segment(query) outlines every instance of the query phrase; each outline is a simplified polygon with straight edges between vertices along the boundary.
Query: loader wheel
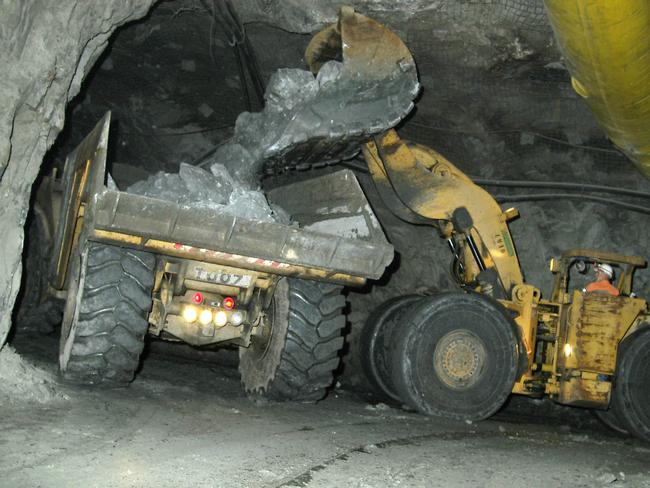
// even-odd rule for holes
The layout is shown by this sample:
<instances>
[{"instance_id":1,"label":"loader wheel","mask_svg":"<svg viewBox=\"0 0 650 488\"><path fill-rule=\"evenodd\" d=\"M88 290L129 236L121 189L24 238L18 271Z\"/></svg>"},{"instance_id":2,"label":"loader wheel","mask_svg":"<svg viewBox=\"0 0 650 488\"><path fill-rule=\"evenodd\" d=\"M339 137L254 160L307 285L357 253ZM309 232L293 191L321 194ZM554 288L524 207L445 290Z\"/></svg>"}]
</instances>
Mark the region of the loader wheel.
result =
<instances>
[{"instance_id":1,"label":"loader wheel","mask_svg":"<svg viewBox=\"0 0 650 488\"><path fill-rule=\"evenodd\" d=\"M425 414L467 420L481 420L491 416L502 407L511 391L517 376L519 353L519 343L514 322L499 304L482 295L459 293L445 293L420 301L403 319L409 325L398 340L393 360L393 383L405 403Z\"/></svg>"},{"instance_id":2,"label":"loader wheel","mask_svg":"<svg viewBox=\"0 0 650 488\"><path fill-rule=\"evenodd\" d=\"M59 354L60 371L66 380L83 384L99 384L107 386L123 386L133 380L144 344L144 336L148 329L147 314L151 307L154 276L155 257L148 253L114 246L90 242L82 253L78 263L72 263L78 278L70 283L61 334Z\"/></svg>"},{"instance_id":3,"label":"loader wheel","mask_svg":"<svg viewBox=\"0 0 650 488\"><path fill-rule=\"evenodd\" d=\"M616 385L612 394L612 406L619 412L620 418L626 430L631 434L645 441L650 442L650 398L650 367L650 329L646 329L624 341L615 381Z\"/></svg>"},{"instance_id":4,"label":"loader wheel","mask_svg":"<svg viewBox=\"0 0 650 488\"><path fill-rule=\"evenodd\" d=\"M612 401L608 410L592 410L593 414L605 425L611 429L621 434L629 435L628 429L627 430L616 405Z\"/></svg>"},{"instance_id":5,"label":"loader wheel","mask_svg":"<svg viewBox=\"0 0 650 488\"><path fill-rule=\"evenodd\" d=\"M403 317L407 309L424 297L417 295L406 295L393 298L383 303L372 312L366 321L360 338L361 342L360 349L362 366L368 380L375 392L391 400L402 403L401 399L392 382L391 367L391 360L398 334L404 331L405 325Z\"/></svg>"},{"instance_id":6,"label":"loader wheel","mask_svg":"<svg viewBox=\"0 0 650 488\"><path fill-rule=\"evenodd\" d=\"M308 402L322 399L333 382L333 372L337 369L340 360L339 353L343 345L342 330L345 324L345 318L342 312L345 302L340 286L297 279L283 278L277 285L262 333L253 337L249 348L240 348L240 373L243 386L248 395L255 399L263 398L279 401L287 400Z\"/></svg>"}]
</instances>

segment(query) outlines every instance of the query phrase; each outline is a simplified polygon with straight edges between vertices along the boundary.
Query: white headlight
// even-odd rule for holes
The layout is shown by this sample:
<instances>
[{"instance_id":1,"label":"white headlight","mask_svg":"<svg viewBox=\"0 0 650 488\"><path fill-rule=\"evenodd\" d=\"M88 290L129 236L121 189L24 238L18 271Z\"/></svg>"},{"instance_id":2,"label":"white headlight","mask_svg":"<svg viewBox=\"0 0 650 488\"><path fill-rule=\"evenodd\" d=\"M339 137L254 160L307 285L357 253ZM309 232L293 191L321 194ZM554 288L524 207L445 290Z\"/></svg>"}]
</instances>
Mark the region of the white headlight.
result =
<instances>
[{"instance_id":1,"label":"white headlight","mask_svg":"<svg viewBox=\"0 0 650 488\"><path fill-rule=\"evenodd\" d=\"M182 316L184 320L190 323L191 323L197 320L198 314L198 313L195 307L190 306L186 306L183 310L182 312Z\"/></svg>"},{"instance_id":2,"label":"white headlight","mask_svg":"<svg viewBox=\"0 0 650 488\"><path fill-rule=\"evenodd\" d=\"M203 309L205 310L202 310L199 316L199 322L203 325L207 325L211 323L213 318L212 316L212 312L207 309Z\"/></svg>"},{"instance_id":3,"label":"white headlight","mask_svg":"<svg viewBox=\"0 0 650 488\"><path fill-rule=\"evenodd\" d=\"M219 327L225 326L228 320L228 317L225 311L218 311L214 316L214 322L216 326L221 326Z\"/></svg>"},{"instance_id":4,"label":"white headlight","mask_svg":"<svg viewBox=\"0 0 650 488\"><path fill-rule=\"evenodd\" d=\"M238 326L242 324L243 320L243 314L240 312L233 312L231 316L231 317L230 321L233 326Z\"/></svg>"}]
</instances>

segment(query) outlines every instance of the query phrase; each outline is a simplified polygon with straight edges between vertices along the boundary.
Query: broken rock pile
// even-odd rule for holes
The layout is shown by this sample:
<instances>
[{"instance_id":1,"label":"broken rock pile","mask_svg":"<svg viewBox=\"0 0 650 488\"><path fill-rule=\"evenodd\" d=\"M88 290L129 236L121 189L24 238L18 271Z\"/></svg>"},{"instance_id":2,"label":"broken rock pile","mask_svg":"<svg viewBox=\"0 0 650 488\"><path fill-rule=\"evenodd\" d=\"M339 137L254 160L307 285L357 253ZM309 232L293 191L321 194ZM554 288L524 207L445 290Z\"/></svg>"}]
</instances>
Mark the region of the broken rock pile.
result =
<instances>
[{"instance_id":1,"label":"broken rock pile","mask_svg":"<svg viewBox=\"0 0 650 488\"><path fill-rule=\"evenodd\" d=\"M216 163L211 166L210 171L181 162L179 173L171 173L159 172L128 187L127 192L144 196L161 199L188 206L214 209L226 214L260 222L274 222L289 223L289 219L285 212L277 206L271 206L262 191L254 190L233 179L227 169L222 164Z\"/></svg>"}]
</instances>

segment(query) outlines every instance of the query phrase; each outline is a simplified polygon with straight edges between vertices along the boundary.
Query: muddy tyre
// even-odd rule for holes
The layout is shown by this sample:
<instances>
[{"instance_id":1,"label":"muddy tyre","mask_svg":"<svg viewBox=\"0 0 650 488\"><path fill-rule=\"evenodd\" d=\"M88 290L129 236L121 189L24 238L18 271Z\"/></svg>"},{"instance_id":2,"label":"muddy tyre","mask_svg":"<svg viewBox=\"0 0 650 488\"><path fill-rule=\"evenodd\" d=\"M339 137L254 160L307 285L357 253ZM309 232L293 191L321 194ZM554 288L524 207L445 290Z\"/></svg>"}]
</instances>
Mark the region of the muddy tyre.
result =
<instances>
[{"instance_id":1,"label":"muddy tyre","mask_svg":"<svg viewBox=\"0 0 650 488\"><path fill-rule=\"evenodd\" d=\"M488 418L501 408L510 394L517 376L519 357L519 342L514 322L500 304L482 295L461 293L445 293L420 301L403 319L408 325L398 341L393 358L393 383L405 403L424 414L474 421Z\"/></svg>"},{"instance_id":2,"label":"muddy tyre","mask_svg":"<svg viewBox=\"0 0 650 488\"><path fill-rule=\"evenodd\" d=\"M149 253L98 243L89 243L77 263L72 264L78 279L70 284L62 328L59 353L60 372L65 379L75 383L112 386L124 386L133 380L144 344L144 337L148 328L147 315L151 307L154 276L155 257Z\"/></svg>"},{"instance_id":3,"label":"muddy tyre","mask_svg":"<svg viewBox=\"0 0 650 488\"><path fill-rule=\"evenodd\" d=\"M403 318L409 308L425 297L417 295L406 295L393 298L381 304L371 313L366 321L360 337L360 353L361 363L365 374L374 392L390 401L403 403L392 382L391 363L396 341L400 333L404 332L405 324Z\"/></svg>"},{"instance_id":4,"label":"muddy tyre","mask_svg":"<svg viewBox=\"0 0 650 488\"><path fill-rule=\"evenodd\" d=\"M339 286L311 281L285 278L278 283L261 334L254 336L248 348L240 348L240 371L243 388L252 399L286 400L308 402L322 400L333 381L333 373L338 368L343 340L342 333L345 323L343 312L345 301Z\"/></svg>"},{"instance_id":5,"label":"muddy tyre","mask_svg":"<svg viewBox=\"0 0 650 488\"><path fill-rule=\"evenodd\" d=\"M612 406L618 413L624 429L639 439L650 442L650 397L650 367L650 327L637 333L625 340L622 345L617 370L615 387L612 394Z\"/></svg>"},{"instance_id":6,"label":"muddy tyre","mask_svg":"<svg viewBox=\"0 0 650 488\"><path fill-rule=\"evenodd\" d=\"M625 424L621 417L620 413L613 402L609 409L605 410L592 410L594 416L609 428L615 431L620 434L629 435L629 433L625 426Z\"/></svg>"}]
</instances>

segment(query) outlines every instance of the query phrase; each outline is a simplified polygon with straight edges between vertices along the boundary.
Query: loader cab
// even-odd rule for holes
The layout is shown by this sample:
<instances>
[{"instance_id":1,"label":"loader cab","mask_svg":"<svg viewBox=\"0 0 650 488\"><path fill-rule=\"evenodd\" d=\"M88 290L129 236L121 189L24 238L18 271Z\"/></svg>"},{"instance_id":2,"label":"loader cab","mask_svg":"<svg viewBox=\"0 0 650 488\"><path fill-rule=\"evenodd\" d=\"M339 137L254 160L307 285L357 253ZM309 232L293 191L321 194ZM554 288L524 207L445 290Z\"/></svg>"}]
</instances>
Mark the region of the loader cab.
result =
<instances>
[{"instance_id":1,"label":"loader cab","mask_svg":"<svg viewBox=\"0 0 650 488\"><path fill-rule=\"evenodd\" d=\"M629 297L633 294L632 282L635 269L646 267L646 260L638 256L630 256L616 253L587 249L573 249L564 252L559 259L552 259L549 266L552 273L556 275L551 297L552 301L560 303L568 303L572 301L573 294L577 291L581 292L584 286L589 280L589 272L595 264L604 263L611 265L615 271L615 276L612 283L618 290L621 297Z\"/></svg>"},{"instance_id":2,"label":"loader cab","mask_svg":"<svg viewBox=\"0 0 650 488\"><path fill-rule=\"evenodd\" d=\"M647 263L641 257L584 249L575 249L566 252L557 260L551 261L551 271L556 274L552 300L560 305L561 310L556 345L557 371L562 378L555 399L561 404L600 409L607 409L611 398L611 380L616 374L619 346L624 339L644 321L647 305L645 300L635 297L632 292L632 282L634 271ZM588 272L594 265L607 263L614 268L615 276L612 283L619 292L619 297L607 293L589 293L582 290L586 283L590 281Z\"/></svg>"}]
</instances>

